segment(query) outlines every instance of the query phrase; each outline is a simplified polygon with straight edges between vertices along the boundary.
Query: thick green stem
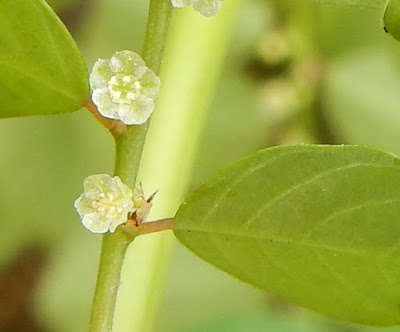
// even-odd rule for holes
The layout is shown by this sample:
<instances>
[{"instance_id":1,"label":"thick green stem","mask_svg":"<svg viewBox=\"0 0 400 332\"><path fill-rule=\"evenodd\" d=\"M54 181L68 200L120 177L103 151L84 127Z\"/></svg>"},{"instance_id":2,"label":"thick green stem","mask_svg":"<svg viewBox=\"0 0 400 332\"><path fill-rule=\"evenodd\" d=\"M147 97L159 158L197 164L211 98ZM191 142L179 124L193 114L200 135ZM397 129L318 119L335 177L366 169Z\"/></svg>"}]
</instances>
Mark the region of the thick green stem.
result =
<instances>
[{"instance_id":1,"label":"thick green stem","mask_svg":"<svg viewBox=\"0 0 400 332\"><path fill-rule=\"evenodd\" d=\"M93 302L93 306L90 327L90 332L108 332L112 330L113 319L114 315L116 298L120 282L120 274L126 251L132 239L119 228L114 234L105 234L103 239L97 283ZM166 41L169 24L172 12L172 8L169 0L150 0L150 4L146 35L143 50L143 57L149 67L157 74L159 73ZM137 174L149 123L139 126L129 126L126 132L116 138L116 154L115 175L119 176L123 182L133 188L135 186Z\"/></svg>"}]
</instances>

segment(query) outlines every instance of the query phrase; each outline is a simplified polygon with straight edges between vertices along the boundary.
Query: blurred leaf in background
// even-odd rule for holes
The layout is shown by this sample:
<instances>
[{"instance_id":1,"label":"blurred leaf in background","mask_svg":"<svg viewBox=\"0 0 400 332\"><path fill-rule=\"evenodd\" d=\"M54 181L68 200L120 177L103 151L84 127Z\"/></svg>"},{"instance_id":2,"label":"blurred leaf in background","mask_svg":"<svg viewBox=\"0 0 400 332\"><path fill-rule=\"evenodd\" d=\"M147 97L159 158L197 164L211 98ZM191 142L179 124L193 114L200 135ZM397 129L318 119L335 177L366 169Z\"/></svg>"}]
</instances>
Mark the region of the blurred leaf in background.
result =
<instances>
[{"instance_id":1,"label":"blurred leaf in background","mask_svg":"<svg viewBox=\"0 0 400 332\"><path fill-rule=\"evenodd\" d=\"M72 6L77 4L78 3L83 1L81 0L48 0L47 2L56 12L61 13L65 10L72 7ZM82 0L85 1L90 1L88 0Z\"/></svg>"},{"instance_id":2,"label":"blurred leaf in background","mask_svg":"<svg viewBox=\"0 0 400 332\"><path fill-rule=\"evenodd\" d=\"M326 116L333 130L342 143L351 142L357 144L362 144L376 146L399 155L400 151L400 106L399 102L400 80L400 71L398 65L398 61L394 55L390 54L383 49L373 49L369 48L337 59L333 62L329 70L325 87Z\"/></svg>"}]
</instances>

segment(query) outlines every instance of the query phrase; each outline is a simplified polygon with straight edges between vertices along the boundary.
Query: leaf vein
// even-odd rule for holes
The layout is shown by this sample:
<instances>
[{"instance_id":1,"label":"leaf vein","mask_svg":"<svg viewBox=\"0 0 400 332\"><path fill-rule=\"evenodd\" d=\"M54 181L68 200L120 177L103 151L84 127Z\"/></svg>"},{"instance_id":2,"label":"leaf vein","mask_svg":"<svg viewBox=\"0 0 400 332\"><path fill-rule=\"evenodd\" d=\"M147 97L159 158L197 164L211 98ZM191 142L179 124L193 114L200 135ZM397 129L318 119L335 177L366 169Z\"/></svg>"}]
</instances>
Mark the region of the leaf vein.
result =
<instances>
[{"instance_id":1,"label":"leaf vein","mask_svg":"<svg viewBox=\"0 0 400 332\"><path fill-rule=\"evenodd\" d=\"M249 228L254 221L261 214L269 207L273 204L292 193L296 190L314 182L315 181L333 173L339 172L345 170L353 168L364 167L390 168L394 166L384 166L373 164L366 164L352 163L346 165L335 168L322 172L315 174L309 178L303 179L298 183L276 195L276 196L262 205L260 207L248 220L245 225L246 228Z\"/></svg>"},{"instance_id":2,"label":"leaf vein","mask_svg":"<svg viewBox=\"0 0 400 332\"><path fill-rule=\"evenodd\" d=\"M354 206L347 206L341 209L335 211L329 215L316 222L310 230L304 234L302 240L305 240L309 238L313 235L313 233L319 229L330 220L342 214L344 214L348 212L360 209L370 206L390 204L393 203L400 202L400 198L395 198L397 199L388 199L380 201L374 201L370 200Z\"/></svg>"},{"instance_id":3,"label":"leaf vein","mask_svg":"<svg viewBox=\"0 0 400 332\"><path fill-rule=\"evenodd\" d=\"M338 282L340 285L341 283L344 288L346 288L354 294L355 294L359 297L366 299L369 303L370 299L369 297L365 295L365 293L357 289L354 284L353 284L347 279L342 277L341 273L338 272L333 266L333 265L327 263L325 259L325 256L321 255L322 254L314 249L316 248L311 248L311 251L313 254L317 259L328 271ZM338 290L333 290L336 291Z\"/></svg>"},{"instance_id":4,"label":"leaf vein","mask_svg":"<svg viewBox=\"0 0 400 332\"><path fill-rule=\"evenodd\" d=\"M214 205L212 206L219 206L219 205L227 195L231 192L233 188L241 182L250 175L270 164L276 160L282 157L289 155L298 153L299 152L295 150L285 153L283 153L268 159L268 160L255 167L247 169L247 170L240 175L228 186L226 188L224 191L222 191L218 198L214 201ZM212 209L209 209L208 213L204 215L203 220L203 222L209 219L210 215L211 216L215 209L211 208Z\"/></svg>"}]
</instances>

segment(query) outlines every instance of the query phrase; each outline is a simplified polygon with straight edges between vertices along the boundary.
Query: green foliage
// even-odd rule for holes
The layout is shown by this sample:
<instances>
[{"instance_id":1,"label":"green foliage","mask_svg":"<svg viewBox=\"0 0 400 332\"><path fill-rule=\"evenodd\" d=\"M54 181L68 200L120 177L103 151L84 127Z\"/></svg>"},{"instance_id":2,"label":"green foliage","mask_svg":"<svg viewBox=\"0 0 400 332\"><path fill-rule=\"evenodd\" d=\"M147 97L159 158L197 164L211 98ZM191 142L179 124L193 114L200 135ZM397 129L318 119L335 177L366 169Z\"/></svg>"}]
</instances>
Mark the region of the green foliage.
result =
<instances>
[{"instance_id":1,"label":"green foliage","mask_svg":"<svg viewBox=\"0 0 400 332\"><path fill-rule=\"evenodd\" d=\"M28 115L63 113L72 112L80 108L83 100L88 97L89 93L86 70L83 61L75 43L63 24L49 6L42 0L16 0L12 1L0 0L0 82L2 82L0 92L0 117L10 117Z\"/></svg>"},{"instance_id":2,"label":"green foliage","mask_svg":"<svg viewBox=\"0 0 400 332\"><path fill-rule=\"evenodd\" d=\"M395 39L400 41L400 1L398 0L390 0L387 5L387 6L385 10L383 21L384 22L385 30L392 35Z\"/></svg>"},{"instance_id":3,"label":"green foliage","mask_svg":"<svg viewBox=\"0 0 400 332\"><path fill-rule=\"evenodd\" d=\"M325 141L355 144L371 144L399 154L398 67L396 56L389 56L398 46L384 34L378 21L387 0L314 0L319 3L337 5L309 7L308 13L315 9L312 29L318 41L313 41L301 22L309 18L292 7L293 0L260 1L241 8L229 57L221 55L228 26L220 39L211 19L206 25L213 38L205 38L205 33L190 28L191 16L178 22L177 18L193 11L182 9L174 17L172 34L181 31L188 41L169 37L173 42L163 65L163 85L171 101L157 106L168 113L164 126L172 143L156 144L161 149L145 168L150 175L143 185L160 189L155 202L161 218L172 214L164 209L168 204L173 212L180 201L180 183L190 182L192 186L230 161L268 144L282 144L282 123L273 123L274 114L262 104L269 80L281 79L288 67L265 66L257 52L273 52L275 48L261 47L270 30L267 21L276 15L263 7L279 7L278 32L283 30L286 11L291 11L290 26L300 38L298 44L311 46L309 58L317 57L323 65L323 88L312 92L333 135ZM367 172L353 176L357 168L336 173L334 178L317 176L353 161L361 164L397 165L397 159L371 149L343 147L339 148L292 147L261 152L243 162L250 165L252 158L275 160L261 172L268 176L244 179L225 171L224 177L195 195L205 201L190 200L179 212L177 235L203 257L224 270L285 299L340 318L379 324L398 322L395 311L399 298L395 240L399 228L392 222L398 215L396 202L389 202L397 193L395 176ZM81 189L81 180L91 173L110 172L113 145L107 132L85 111L56 117L33 117L1 121L1 186L2 218L0 259L5 267L18 250L33 242L40 242L50 255L34 304L37 319L49 330L81 332L86 329L95 279L100 237L90 237L81 226L71 206ZM88 95L86 72L74 43L59 20L42 0L0 0L0 117L74 111ZM268 298L264 292L252 288L198 260L180 248L186 258L174 257L166 298L158 325L164 331L302 331L361 332L375 329L330 321ZM148 2L128 0L97 0L95 6L85 6L84 15L67 16L81 27L75 31L88 63L120 49L141 49ZM154 261L152 254L157 251L166 256L166 250L152 244L150 235L137 239L148 247L128 257L124 279L132 282L122 282L118 331L131 328L129 324L154 304L166 260ZM219 63L218 58L227 60L209 119L193 176L181 171L193 160L186 147L193 149L200 126L198 111L206 107L213 87L210 70ZM236 191L216 208L212 196L221 192L218 183L230 188L233 178L238 181ZM247 230L239 223L253 214L266 197L272 210L262 212ZM204 72L204 86L185 85L189 93L184 93L175 77L191 80ZM47 0L54 10L61 11L76 4L79 0ZM295 135L305 118L315 116L301 111L289 121ZM306 242L301 242L318 220L332 214L336 216L310 234ZM293 191L293 183L315 174L319 179ZM193 126L184 121L171 121L172 112L186 113ZM185 158L169 161L163 156L180 148ZM374 202L385 204L384 211L374 210ZM147 324L152 325L152 313L143 315ZM133 282L132 273L144 276L139 282ZM153 264L155 274L142 273ZM132 302L140 304L132 318ZM368 202L363 211L356 209L364 200ZM287 196L273 200L284 190ZM370 8L378 10L361 11L357 8ZM241 166L235 166L238 174L242 174ZM191 64L188 71L182 62ZM318 320L322 327L313 328ZM210 218L200 222L210 212ZM249 32L251 23L255 32Z\"/></svg>"},{"instance_id":4,"label":"green foliage","mask_svg":"<svg viewBox=\"0 0 400 332\"><path fill-rule=\"evenodd\" d=\"M199 326L185 330L185 332L246 332L272 331L287 332L315 332L320 331L316 328L304 326L295 321L288 320L284 315L276 315L268 314L265 312L254 312L252 313L241 313L211 322L207 324L202 324Z\"/></svg>"},{"instance_id":5,"label":"green foliage","mask_svg":"<svg viewBox=\"0 0 400 332\"><path fill-rule=\"evenodd\" d=\"M181 205L176 216L176 235L183 244L208 262L248 283L268 291L281 298L343 320L374 325L392 325L400 323L398 304L400 300L398 281L400 277L399 242L400 225L397 220L400 209L400 161L394 156L372 148L351 146L292 146L273 148L258 152L226 169L211 181L193 194Z\"/></svg>"},{"instance_id":6,"label":"green foliage","mask_svg":"<svg viewBox=\"0 0 400 332\"><path fill-rule=\"evenodd\" d=\"M331 129L339 139L341 143L347 143L367 145L371 145L400 155L400 134L399 130L400 124L399 102L400 81L398 61L395 56L388 54L385 50L376 48L355 52L331 62L324 84L325 95L324 112ZM396 46L396 42L389 39L390 43Z\"/></svg>"},{"instance_id":7,"label":"green foliage","mask_svg":"<svg viewBox=\"0 0 400 332\"><path fill-rule=\"evenodd\" d=\"M384 8L385 4L386 4L387 0L313 0L319 3L337 5L364 8Z\"/></svg>"},{"instance_id":8,"label":"green foliage","mask_svg":"<svg viewBox=\"0 0 400 332\"><path fill-rule=\"evenodd\" d=\"M73 6L80 2L78 1L83 1L81 0L48 0L46 1L56 12L60 12Z\"/></svg>"}]
</instances>

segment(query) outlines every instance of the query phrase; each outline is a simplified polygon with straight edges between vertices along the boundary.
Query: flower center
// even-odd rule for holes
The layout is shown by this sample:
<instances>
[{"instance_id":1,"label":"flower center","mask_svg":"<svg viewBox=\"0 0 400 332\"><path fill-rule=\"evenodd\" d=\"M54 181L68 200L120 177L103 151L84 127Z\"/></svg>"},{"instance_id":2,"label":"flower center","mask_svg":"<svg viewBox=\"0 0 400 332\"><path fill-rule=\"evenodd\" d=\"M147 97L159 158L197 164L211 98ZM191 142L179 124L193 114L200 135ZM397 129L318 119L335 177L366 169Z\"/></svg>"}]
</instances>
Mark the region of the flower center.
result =
<instances>
[{"instance_id":1,"label":"flower center","mask_svg":"<svg viewBox=\"0 0 400 332\"><path fill-rule=\"evenodd\" d=\"M108 88L110 92L111 96L113 102L117 103L130 104L140 95L141 89L142 87L139 81L132 75L118 74L112 76L108 83Z\"/></svg>"},{"instance_id":2,"label":"flower center","mask_svg":"<svg viewBox=\"0 0 400 332\"><path fill-rule=\"evenodd\" d=\"M122 208L120 206L116 207L116 206L118 202L118 198L114 196L114 195L110 193L105 194L100 192L98 200L96 200L92 201L92 207L97 210L97 212L104 214L107 218L113 218L118 217L121 212L122 212Z\"/></svg>"}]
</instances>

